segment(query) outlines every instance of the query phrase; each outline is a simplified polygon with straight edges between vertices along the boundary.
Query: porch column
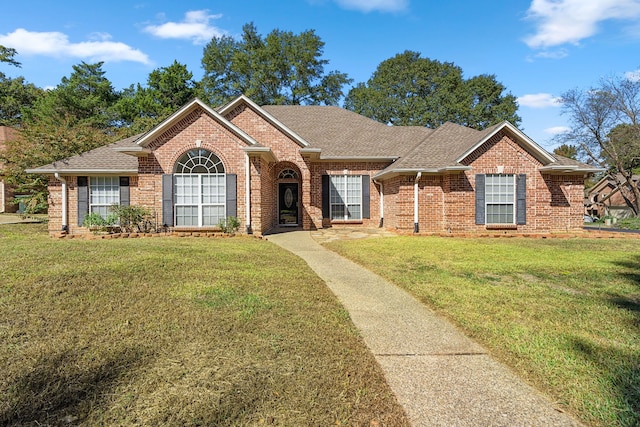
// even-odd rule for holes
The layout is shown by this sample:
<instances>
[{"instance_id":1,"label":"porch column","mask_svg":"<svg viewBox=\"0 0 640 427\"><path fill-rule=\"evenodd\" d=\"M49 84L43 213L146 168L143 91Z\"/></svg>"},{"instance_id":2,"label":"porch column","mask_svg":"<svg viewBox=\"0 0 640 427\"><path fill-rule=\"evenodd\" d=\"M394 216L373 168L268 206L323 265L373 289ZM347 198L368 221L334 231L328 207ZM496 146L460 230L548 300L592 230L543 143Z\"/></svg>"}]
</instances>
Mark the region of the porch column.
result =
<instances>
[{"instance_id":1,"label":"porch column","mask_svg":"<svg viewBox=\"0 0 640 427\"><path fill-rule=\"evenodd\" d=\"M68 219L67 206L67 184L66 179L60 176L59 173L55 173L54 175L57 180L61 182L61 193L62 198L61 203L61 231L68 232L68 222L67 217Z\"/></svg>"},{"instance_id":2,"label":"porch column","mask_svg":"<svg viewBox=\"0 0 640 427\"><path fill-rule=\"evenodd\" d=\"M252 234L251 219L251 181L250 164L249 153L245 153L245 216L246 230L247 234Z\"/></svg>"}]
</instances>

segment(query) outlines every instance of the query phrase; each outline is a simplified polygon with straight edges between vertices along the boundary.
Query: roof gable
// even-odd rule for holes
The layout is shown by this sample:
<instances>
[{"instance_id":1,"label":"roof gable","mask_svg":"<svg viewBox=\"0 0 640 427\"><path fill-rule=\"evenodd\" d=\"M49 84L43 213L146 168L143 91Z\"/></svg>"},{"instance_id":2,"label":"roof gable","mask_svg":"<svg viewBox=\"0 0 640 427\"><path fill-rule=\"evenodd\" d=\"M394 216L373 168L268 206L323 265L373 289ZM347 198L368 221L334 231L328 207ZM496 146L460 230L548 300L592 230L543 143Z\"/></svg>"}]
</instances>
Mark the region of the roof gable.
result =
<instances>
[{"instance_id":1,"label":"roof gable","mask_svg":"<svg viewBox=\"0 0 640 427\"><path fill-rule=\"evenodd\" d=\"M502 130L514 137L514 141L540 161L544 165L556 162L556 159L549 153L532 140L508 121L504 121L483 131L484 135L471 147L462 153L456 160L457 163L460 163L478 149L486 142Z\"/></svg>"},{"instance_id":2,"label":"roof gable","mask_svg":"<svg viewBox=\"0 0 640 427\"><path fill-rule=\"evenodd\" d=\"M243 105L249 108L261 117L290 138L300 146L304 148L309 146L309 143L303 138L275 117L269 113L269 111L264 107L259 106L244 95L241 95L226 105L218 109L218 112L225 117L237 108Z\"/></svg>"},{"instance_id":3,"label":"roof gable","mask_svg":"<svg viewBox=\"0 0 640 427\"><path fill-rule=\"evenodd\" d=\"M136 143L137 146L145 148L157 138L196 109L200 108L213 119L250 145L260 145L255 140L242 130L229 121L222 115L207 105L199 99L195 98L155 127L141 137Z\"/></svg>"}]
</instances>

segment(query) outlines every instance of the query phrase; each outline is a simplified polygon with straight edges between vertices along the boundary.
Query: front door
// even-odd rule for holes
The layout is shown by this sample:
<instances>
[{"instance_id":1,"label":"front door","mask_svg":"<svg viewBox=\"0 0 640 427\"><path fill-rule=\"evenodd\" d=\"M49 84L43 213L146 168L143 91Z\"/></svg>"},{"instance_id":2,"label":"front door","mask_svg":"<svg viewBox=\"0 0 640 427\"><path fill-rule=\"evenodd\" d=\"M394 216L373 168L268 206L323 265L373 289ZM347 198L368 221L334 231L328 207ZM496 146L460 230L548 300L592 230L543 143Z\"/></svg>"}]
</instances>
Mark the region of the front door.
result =
<instances>
[{"instance_id":1,"label":"front door","mask_svg":"<svg viewBox=\"0 0 640 427\"><path fill-rule=\"evenodd\" d=\"M298 183L279 183L279 196L278 211L279 225L298 226Z\"/></svg>"}]
</instances>

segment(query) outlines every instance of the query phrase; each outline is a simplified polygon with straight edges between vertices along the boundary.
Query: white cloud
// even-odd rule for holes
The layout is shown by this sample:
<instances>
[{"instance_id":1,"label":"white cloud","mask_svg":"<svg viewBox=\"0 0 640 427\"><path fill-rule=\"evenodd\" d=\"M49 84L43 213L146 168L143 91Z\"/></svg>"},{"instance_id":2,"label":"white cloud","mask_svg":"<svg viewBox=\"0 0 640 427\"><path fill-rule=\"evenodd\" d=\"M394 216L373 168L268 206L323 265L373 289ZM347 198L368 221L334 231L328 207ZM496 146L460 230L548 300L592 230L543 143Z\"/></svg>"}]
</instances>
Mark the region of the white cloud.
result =
<instances>
[{"instance_id":1,"label":"white cloud","mask_svg":"<svg viewBox=\"0 0 640 427\"><path fill-rule=\"evenodd\" d=\"M361 11L367 13L372 11L389 12L396 12L405 10L408 6L410 0L334 0L338 5L344 8L348 9Z\"/></svg>"},{"instance_id":2,"label":"white cloud","mask_svg":"<svg viewBox=\"0 0 640 427\"><path fill-rule=\"evenodd\" d=\"M104 33L97 33L92 35L89 41L74 43L69 42L68 36L60 32L33 32L20 28L5 35L0 34L0 45L13 48L21 55L37 55L59 57L73 57L86 59L92 61L116 62L125 61L138 62L149 65L150 61L146 54L123 43L110 41L111 35Z\"/></svg>"},{"instance_id":3,"label":"white cloud","mask_svg":"<svg viewBox=\"0 0 640 427\"><path fill-rule=\"evenodd\" d=\"M559 98L547 93L540 93L536 94L528 94L517 98L518 105L533 108L541 108L556 107L560 106L560 98Z\"/></svg>"},{"instance_id":4,"label":"white cloud","mask_svg":"<svg viewBox=\"0 0 640 427\"><path fill-rule=\"evenodd\" d=\"M577 44L582 40L598 33L598 25L601 21L612 20L634 20L640 18L640 0L533 0L526 16L536 22L537 29L535 34L525 39L526 44L532 48L545 48L567 44Z\"/></svg>"},{"instance_id":5,"label":"white cloud","mask_svg":"<svg viewBox=\"0 0 640 427\"><path fill-rule=\"evenodd\" d=\"M556 127L552 127L544 129L544 132L551 135L556 135L564 133L570 131L570 128L565 126L554 126Z\"/></svg>"},{"instance_id":6,"label":"white cloud","mask_svg":"<svg viewBox=\"0 0 640 427\"><path fill-rule=\"evenodd\" d=\"M167 39L185 39L192 40L194 44L203 44L207 43L214 37L220 37L226 35L225 31L209 24L212 19L218 19L223 15L210 15L207 10L187 11L184 18L181 22L169 22L159 25L148 25L143 30L157 37Z\"/></svg>"},{"instance_id":7,"label":"white cloud","mask_svg":"<svg viewBox=\"0 0 640 427\"><path fill-rule=\"evenodd\" d=\"M625 78L628 80L636 82L640 82L640 69L638 69L638 70L626 72L625 74Z\"/></svg>"}]
</instances>

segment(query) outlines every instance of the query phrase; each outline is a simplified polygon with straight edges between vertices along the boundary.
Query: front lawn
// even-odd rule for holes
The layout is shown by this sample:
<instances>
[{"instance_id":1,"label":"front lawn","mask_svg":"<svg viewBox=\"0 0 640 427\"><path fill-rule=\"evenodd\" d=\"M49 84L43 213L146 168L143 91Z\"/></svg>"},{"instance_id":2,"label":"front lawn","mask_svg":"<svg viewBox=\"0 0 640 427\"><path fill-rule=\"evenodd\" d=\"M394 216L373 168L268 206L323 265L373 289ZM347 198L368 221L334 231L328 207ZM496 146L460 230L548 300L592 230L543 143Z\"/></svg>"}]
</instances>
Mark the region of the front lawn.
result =
<instances>
[{"instance_id":1,"label":"front lawn","mask_svg":"<svg viewBox=\"0 0 640 427\"><path fill-rule=\"evenodd\" d=\"M404 414L385 382L381 372L346 313L326 286L300 259L266 241L250 238L213 239L201 238L159 238L102 240L99 241L49 239L43 225L2 225L0 229L0 425L407 425Z\"/></svg>"},{"instance_id":2,"label":"front lawn","mask_svg":"<svg viewBox=\"0 0 640 427\"><path fill-rule=\"evenodd\" d=\"M459 325L470 335L488 347L494 355L508 364L523 378L536 386L588 424L600 426L640 426L640 240L490 238L478 239L423 237L390 238L331 242L328 247L376 272L412 293L418 298Z\"/></svg>"}]
</instances>

